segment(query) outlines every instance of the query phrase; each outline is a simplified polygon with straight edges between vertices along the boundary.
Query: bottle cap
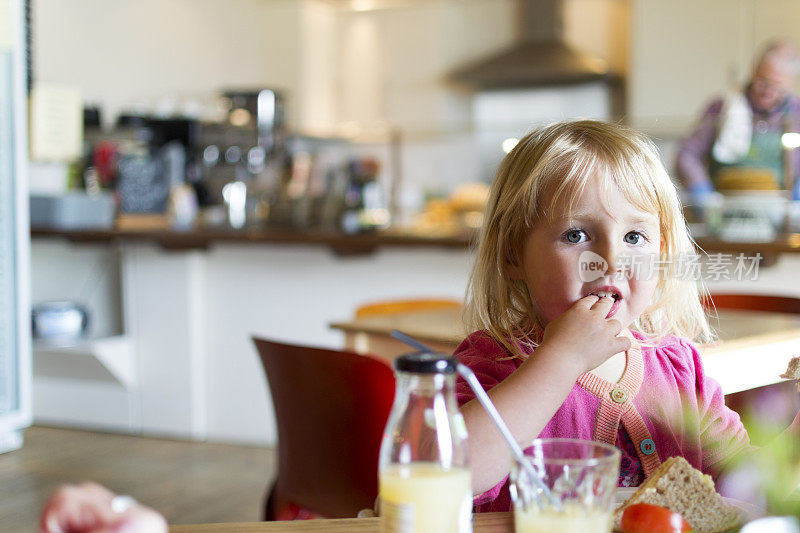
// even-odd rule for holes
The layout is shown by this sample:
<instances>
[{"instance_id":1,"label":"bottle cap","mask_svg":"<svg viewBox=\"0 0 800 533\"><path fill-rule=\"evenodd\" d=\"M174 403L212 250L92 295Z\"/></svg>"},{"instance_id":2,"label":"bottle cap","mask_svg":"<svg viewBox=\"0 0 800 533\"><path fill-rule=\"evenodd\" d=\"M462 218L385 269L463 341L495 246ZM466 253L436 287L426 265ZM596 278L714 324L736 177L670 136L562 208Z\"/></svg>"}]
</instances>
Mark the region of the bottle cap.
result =
<instances>
[{"instance_id":1,"label":"bottle cap","mask_svg":"<svg viewBox=\"0 0 800 533\"><path fill-rule=\"evenodd\" d=\"M456 370L457 360L450 356L443 354L424 352L416 352L402 355L395 359L394 366L397 371L416 373L438 373L453 374Z\"/></svg>"}]
</instances>

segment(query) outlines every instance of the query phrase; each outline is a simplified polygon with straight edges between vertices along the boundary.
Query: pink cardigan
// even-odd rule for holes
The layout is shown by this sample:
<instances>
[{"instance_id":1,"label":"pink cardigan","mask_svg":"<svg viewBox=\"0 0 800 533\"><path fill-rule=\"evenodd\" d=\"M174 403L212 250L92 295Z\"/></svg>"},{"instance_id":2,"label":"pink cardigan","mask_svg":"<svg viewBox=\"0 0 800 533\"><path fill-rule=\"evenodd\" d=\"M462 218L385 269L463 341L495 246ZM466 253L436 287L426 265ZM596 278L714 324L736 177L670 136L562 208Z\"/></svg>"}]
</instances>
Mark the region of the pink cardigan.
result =
<instances>
[{"instance_id":1,"label":"pink cardigan","mask_svg":"<svg viewBox=\"0 0 800 533\"><path fill-rule=\"evenodd\" d=\"M567 437L603 441L619 445L620 437L632 441L646 476L670 456L683 456L695 467L706 473L717 474L731 458L749 445L749 439L737 413L725 407L723 394L718 383L705 375L700 354L694 345L684 339L672 336L662 339L657 346L648 345L640 333L628 333L634 343L626 355L626 371L619 383L611 383L588 373L581 376L559 409L540 434L540 438ZM485 333L479 331L468 336L453 354L474 372L486 391L516 371L522 362L519 358L510 358L509 352ZM508 511L511 507L507 476L498 485L473 499L477 512ZM456 390L459 406L475 397L466 382L459 379Z\"/></svg>"}]
</instances>

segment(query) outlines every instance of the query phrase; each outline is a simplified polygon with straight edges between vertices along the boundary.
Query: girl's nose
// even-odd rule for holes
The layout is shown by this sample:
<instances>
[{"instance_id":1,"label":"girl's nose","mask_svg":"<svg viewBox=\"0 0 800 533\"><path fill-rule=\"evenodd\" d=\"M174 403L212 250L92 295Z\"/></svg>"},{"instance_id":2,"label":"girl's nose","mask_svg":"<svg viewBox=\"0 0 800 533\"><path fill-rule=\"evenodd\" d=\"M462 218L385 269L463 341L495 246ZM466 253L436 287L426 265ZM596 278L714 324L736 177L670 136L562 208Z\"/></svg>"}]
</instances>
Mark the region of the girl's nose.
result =
<instances>
[{"instance_id":1,"label":"girl's nose","mask_svg":"<svg viewBox=\"0 0 800 533\"><path fill-rule=\"evenodd\" d=\"M607 264L607 268L605 274L608 276L613 276L617 274L621 267L620 252L614 245L606 245L600 254L605 260Z\"/></svg>"}]
</instances>

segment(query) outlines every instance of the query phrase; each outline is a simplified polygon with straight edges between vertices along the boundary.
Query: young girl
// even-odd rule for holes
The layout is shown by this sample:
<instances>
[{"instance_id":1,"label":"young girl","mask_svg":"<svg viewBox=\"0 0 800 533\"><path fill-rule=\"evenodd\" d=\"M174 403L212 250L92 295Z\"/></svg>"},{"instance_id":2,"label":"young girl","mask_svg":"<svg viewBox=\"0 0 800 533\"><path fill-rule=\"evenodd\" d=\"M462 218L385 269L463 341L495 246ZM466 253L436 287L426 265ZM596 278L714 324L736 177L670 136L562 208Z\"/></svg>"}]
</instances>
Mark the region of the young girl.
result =
<instances>
[{"instance_id":1,"label":"young girl","mask_svg":"<svg viewBox=\"0 0 800 533\"><path fill-rule=\"evenodd\" d=\"M644 135L618 125L592 121L554 123L525 136L503 161L494 180L478 252L469 285L467 313L475 332L462 342L454 354L476 374L523 448L537 437L569 437L613 443L622 453L619 486L637 486L668 457L679 455L704 472L715 475L750 442L737 414L726 407L720 386L704 374L701 356L689 339L703 342L711 338L695 281L678 279L674 271L680 258L693 252L675 189L653 145ZM510 462L507 446L463 380L456 389L469 432L476 511L508 511L511 506L507 483Z\"/></svg>"}]
</instances>

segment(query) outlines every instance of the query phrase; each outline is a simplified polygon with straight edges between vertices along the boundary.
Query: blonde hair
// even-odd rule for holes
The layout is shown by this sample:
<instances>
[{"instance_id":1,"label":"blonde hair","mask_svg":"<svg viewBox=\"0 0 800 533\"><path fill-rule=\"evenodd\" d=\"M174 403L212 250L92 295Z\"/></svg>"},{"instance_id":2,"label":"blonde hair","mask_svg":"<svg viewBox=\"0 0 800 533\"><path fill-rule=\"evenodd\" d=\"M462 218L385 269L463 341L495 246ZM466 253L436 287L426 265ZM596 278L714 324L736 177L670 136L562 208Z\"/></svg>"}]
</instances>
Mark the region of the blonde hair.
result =
<instances>
[{"instance_id":1,"label":"blonde hair","mask_svg":"<svg viewBox=\"0 0 800 533\"><path fill-rule=\"evenodd\" d=\"M525 239L536 223L559 214L554 211L566 203L569 210L590 179L601 179L606 189L615 185L630 203L642 210L658 215L661 237L660 265L667 265L667 273L662 270L651 303L630 327L655 340L672 334L703 342L711 339L712 335L700 301L702 287L671 275L676 258L696 252L687 231L676 189L661 161L656 146L642 133L619 125L596 121L581 120L554 123L527 134L502 161L494 179L482 229L476 258L469 281L465 319L472 330L484 330L516 356L525 356L524 346L536 346L544 326L523 280L511 279L506 272L506 266L520 264Z\"/></svg>"}]
</instances>

